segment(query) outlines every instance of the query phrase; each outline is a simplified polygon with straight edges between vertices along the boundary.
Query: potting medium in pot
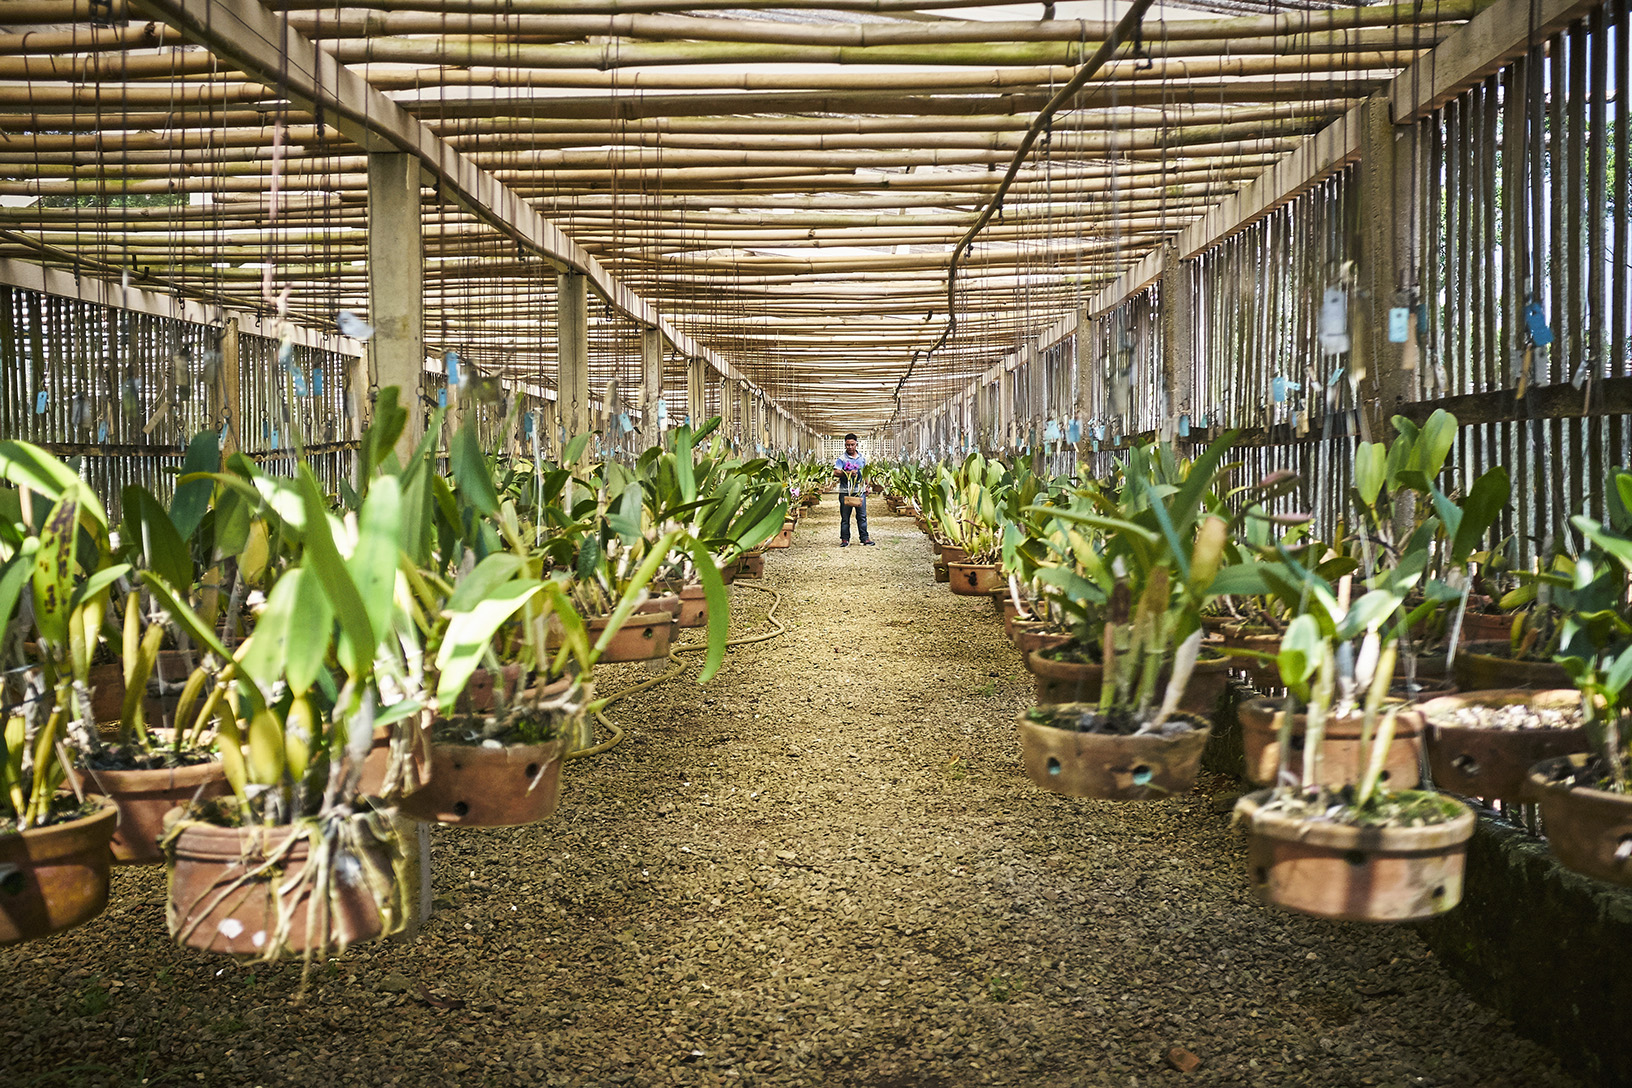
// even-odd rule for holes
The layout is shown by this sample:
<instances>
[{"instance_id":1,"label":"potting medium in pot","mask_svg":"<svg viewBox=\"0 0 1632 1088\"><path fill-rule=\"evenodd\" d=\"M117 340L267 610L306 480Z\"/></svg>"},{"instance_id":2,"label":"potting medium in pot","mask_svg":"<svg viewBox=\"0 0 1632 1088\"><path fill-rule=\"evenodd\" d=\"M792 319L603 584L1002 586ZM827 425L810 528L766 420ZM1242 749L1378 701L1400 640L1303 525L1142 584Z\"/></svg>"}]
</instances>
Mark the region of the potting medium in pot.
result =
<instances>
[{"instance_id":1,"label":"potting medium in pot","mask_svg":"<svg viewBox=\"0 0 1632 1088\"><path fill-rule=\"evenodd\" d=\"M1420 704L1426 724L1425 746L1435 786L1465 796L1512 802L1535 800L1529 793L1530 768L1544 759L1588 751L1590 741L1581 723L1581 697L1576 688L1541 691L1518 689L1481 691L1443 696Z\"/></svg>"},{"instance_id":2,"label":"potting medium in pot","mask_svg":"<svg viewBox=\"0 0 1632 1088\"><path fill-rule=\"evenodd\" d=\"M1472 810L1442 795L1416 794L1425 805L1444 806L1445 819L1417 826L1359 825L1327 819L1311 819L1266 807L1273 791L1266 790L1240 797L1235 809L1248 826L1248 871L1252 888L1260 898L1290 910L1336 920L1398 922L1428 918L1454 908L1461 900L1467 842L1476 824Z\"/></svg>"},{"instance_id":3,"label":"potting medium in pot","mask_svg":"<svg viewBox=\"0 0 1632 1088\"><path fill-rule=\"evenodd\" d=\"M108 847L119 816L112 801L102 801L92 813L20 832L0 834L0 946L54 934L77 926L100 914L106 906L112 857Z\"/></svg>"},{"instance_id":4,"label":"potting medium in pot","mask_svg":"<svg viewBox=\"0 0 1632 1088\"><path fill-rule=\"evenodd\" d=\"M1157 733L1084 732L1077 723L1097 724L1103 722L1098 706L1080 702L1033 708L1016 715L1026 773L1037 786L1066 796L1112 800L1147 800L1184 792L1193 786L1211 728L1204 719L1178 714Z\"/></svg>"},{"instance_id":5,"label":"potting medium in pot","mask_svg":"<svg viewBox=\"0 0 1632 1088\"><path fill-rule=\"evenodd\" d=\"M1255 698L1241 703L1238 709L1246 760L1246 778L1258 786L1274 785L1280 761L1279 726L1284 707L1283 699ZM1362 714L1358 711L1344 716L1327 715L1319 781L1332 789L1358 782L1365 754L1360 745L1363 722ZM1389 707L1396 710L1395 732L1380 779L1390 789L1414 788L1420 781L1420 745L1423 719L1419 708L1392 702ZM1305 715L1299 712L1294 719L1290 768L1294 774L1302 775Z\"/></svg>"}]
</instances>

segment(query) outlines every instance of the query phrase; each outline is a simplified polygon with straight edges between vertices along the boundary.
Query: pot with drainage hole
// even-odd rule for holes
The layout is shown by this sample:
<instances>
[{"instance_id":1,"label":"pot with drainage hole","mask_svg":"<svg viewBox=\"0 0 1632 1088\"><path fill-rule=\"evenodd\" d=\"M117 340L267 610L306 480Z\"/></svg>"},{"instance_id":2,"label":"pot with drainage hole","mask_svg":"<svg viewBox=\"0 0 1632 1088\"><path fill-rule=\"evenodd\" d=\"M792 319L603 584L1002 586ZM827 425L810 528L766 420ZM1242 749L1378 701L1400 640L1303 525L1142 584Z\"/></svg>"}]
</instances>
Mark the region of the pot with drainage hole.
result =
<instances>
[{"instance_id":1,"label":"pot with drainage hole","mask_svg":"<svg viewBox=\"0 0 1632 1088\"><path fill-rule=\"evenodd\" d=\"M500 714L459 716L439 722L434 728L428 781L400 801L401 812L416 819L463 827L521 826L553 816L559 800L561 767L569 737L578 737L590 697L589 684L564 677L539 690L525 692Z\"/></svg>"},{"instance_id":2,"label":"pot with drainage hole","mask_svg":"<svg viewBox=\"0 0 1632 1088\"><path fill-rule=\"evenodd\" d=\"M1280 761L1279 729L1285 705L1282 699L1256 698L1239 704L1238 711L1245 751L1247 779L1257 786L1274 784ZM1327 716L1318 780L1322 785L1337 788L1359 782L1366 756L1361 744L1364 715L1358 710L1350 714ZM1392 700L1387 707L1398 707L1394 735L1381 774L1381 783L1389 789L1406 789L1420 784L1420 746L1424 723L1420 710ZM1297 775L1302 767L1306 714L1300 711L1293 717L1291 769Z\"/></svg>"},{"instance_id":3,"label":"pot with drainage hole","mask_svg":"<svg viewBox=\"0 0 1632 1088\"><path fill-rule=\"evenodd\" d=\"M1461 900L1467 843L1475 826L1474 811L1452 797L1419 791L1402 791L1387 795L1385 806L1360 819L1350 810L1331 817L1330 795L1323 795L1315 806L1303 806L1297 799L1275 798L1269 789L1240 797L1235 812L1249 832L1247 864L1251 886L1259 898L1289 910L1329 919L1352 921L1403 922L1428 918L1454 908Z\"/></svg>"},{"instance_id":4,"label":"pot with drainage hole","mask_svg":"<svg viewBox=\"0 0 1632 1088\"><path fill-rule=\"evenodd\" d=\"M1027 776L1039 787L1067 796L1111 800L1148 800L1188 791L1194 784L1211 727L1205 719L1180 713L1171 716L1156 732L1136 732L1131 717L1113 710L1106 715L1093 703L1065 703L1032 708L1016 716Z\"/></svg>"},{"instance_id":5,"label":"pot with drainage hole","mask_svg":"<svg viewBox=\"0 0 1632 1088\"><path fill-rule=\"evenodd\" d=\"M1632 885L1632 795L1610 791L1600 756L1577 754L1542 760L1530 771L1529 790L1538 801L1551 852L1561 865L1583 875L1622 885Z\"/></svg>"}]
</instances>

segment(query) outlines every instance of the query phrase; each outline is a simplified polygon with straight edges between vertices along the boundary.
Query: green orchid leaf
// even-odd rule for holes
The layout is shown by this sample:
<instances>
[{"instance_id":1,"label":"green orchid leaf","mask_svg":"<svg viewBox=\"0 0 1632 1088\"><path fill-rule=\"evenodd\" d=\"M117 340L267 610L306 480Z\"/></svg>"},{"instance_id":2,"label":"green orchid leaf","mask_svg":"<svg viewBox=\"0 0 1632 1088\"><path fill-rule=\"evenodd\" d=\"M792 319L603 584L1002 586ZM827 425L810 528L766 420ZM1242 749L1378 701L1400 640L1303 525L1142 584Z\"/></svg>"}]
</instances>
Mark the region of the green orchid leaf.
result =
<instances>
[{"instance_id":1,"label":"green orchid leaf","mask_svg":"<svg viewBox=\"0 0 1632 1088\"><path fill-rule=\"evenodd\" d=\"M194 570L189 550L166 510L147 489L138 485L129 485L122 490L125 530L129 539L140 542L141 554L148 568L157 571L172 585L186 589L194 583ZM211 488L206 477L204 483L207 490Z\"/></svg>"},{"instance_id":2,"label":"green orchid leaf","mask_svg":"<svg viewBox=\"0 0 1632 1088\"><path fill-rule=\"evenodd\" d=\"M214 488L210 479L198 477L217 471L220 466L220 440L216 431L204 430L194 436L187 448L180 474L188 482L178 482L169 509L169 518L182 540L191 539L209 508Z\"/></svg>"},{"instance_id":3,"label":"green orchid leaf","mask_svg":"<svg viewBox=\"0 0 1632 1088\"><path fill-rule=\"evenodd\" d=\"M1387 477L1386 447L1380 442L1360 442L1355 452L1353 475L1355 488L1365 506L1374 508Z\"/></svg>"},{"instance_id":4,"label":"green orchid leaf","mask_svg":"<svg viewBox=\"0 0 1632 1088\"><path fill-rule=\"evenodd\" d=\"M494 588L468 610L452 614L437 656L438 678L436 698L443 713L451 712L458 697L487 652L498 629L545 587L537 580L511 580Z\"/></svg>"}]
</instances>

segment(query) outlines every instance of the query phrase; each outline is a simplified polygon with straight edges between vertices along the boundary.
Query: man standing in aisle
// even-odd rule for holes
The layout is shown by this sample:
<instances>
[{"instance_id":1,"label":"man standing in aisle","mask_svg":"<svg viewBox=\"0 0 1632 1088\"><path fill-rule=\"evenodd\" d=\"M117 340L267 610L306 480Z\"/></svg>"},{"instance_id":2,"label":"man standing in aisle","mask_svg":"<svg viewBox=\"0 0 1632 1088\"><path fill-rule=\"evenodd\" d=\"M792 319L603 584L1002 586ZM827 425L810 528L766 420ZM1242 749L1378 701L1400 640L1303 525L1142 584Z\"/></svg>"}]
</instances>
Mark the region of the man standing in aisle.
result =
<instances>
[{"instance_id":1,"label":"man standing in aisle","mask_svg":"<svg viewBox=\"0 0 1632 1088\"><path fill-rule=\"evenodd\" d=\"M845 453L834 462L839 485L841 517L840 547L849 546L851 511L855 512L860 543L867 546L875 544L869 537L866 508L867 483L865 479L866 458L858 452L858 439L855 433L845 435Z\"/></svg>"}]
</instances>

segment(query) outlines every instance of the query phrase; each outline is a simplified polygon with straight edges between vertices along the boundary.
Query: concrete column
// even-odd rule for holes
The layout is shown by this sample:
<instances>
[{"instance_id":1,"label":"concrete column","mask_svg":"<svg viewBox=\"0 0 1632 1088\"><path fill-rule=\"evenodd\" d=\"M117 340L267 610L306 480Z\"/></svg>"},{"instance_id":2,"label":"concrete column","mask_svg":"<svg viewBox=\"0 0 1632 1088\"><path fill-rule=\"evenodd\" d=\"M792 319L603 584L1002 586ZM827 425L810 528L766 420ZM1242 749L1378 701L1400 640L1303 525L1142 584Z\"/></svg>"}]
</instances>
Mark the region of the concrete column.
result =
<instances>
[{"instance_id":1,"label":"concrete column","mask_svg":"<svg viewBox=\"0 0 1632 1088\"><path fill-rule=\"evenodd\" d=\"M640 403L642 414L642 433L648 446L660 445L662 441L661 429L658 423L658 406L663 396L665 341L660 328L642 328L642 385Z\"/></svg>"},{"instance_id":2,"label":"concrete column","mask_svg":"<svg viewBox=\"0 0 1632 1088\"><path fill-rule=\"evenodd\" d=\"M1078 311L1073 347L1074 389L1075 393L1074 410L1081 429L1081 435L1077 447L1078 466L1086 464L1092 448L1088 422L1094 413L1094 399L1096 376L1092 353L1093 325L1087 308Z\"/></svg>"},{"instance_id":3,"label":"concrete column","mask_svg":"<svg viewBox=\"0 0 1632 1088\"><path fill-rule=\"evenodd\" d=\"M1012 374L999 367L997 371L997 436L992 445L996 447L1009 444L1010 425L1015 421L1015 385Z\"/></svg>"},{"instance_id":4,"label":"concrete column","mask_svg":"<svg viewBox=\"0 0 1632 1088\"><path fill-rule=\"evenodd\" d=\"M1048 417L1047 380L1044 354L1035 343L1026 347L1026 359L1028 400L1026 429L1028 441L1034 446L1041 443L1044 420Z\"/></svg>"},{"instance_id":5,"label":"concrete column","mask_svg":"<svg viewBox=\"0 0 1632 1088\"><path fill-rule=\"evenodd\" d=\"M1164 263L1159 294L1161 307L1163 347L1162 370L1165 405L1161 420L1162 434L1171 440L1180 414L1193 411L1193 396L1195 363L1192 338L1194 301L1190 278L1179 259L1177 246L1168 242L1164 247Z\"/></svg>"},{"instance_id":6,"label":"concrete column","mask_svg":"<svg viewBox=\"0 0 1632 1088\"><path fill-rule=\"evenodd\" d=\"M218 402L212 405L212 419L217 426L224 424L226 432L221 454L223 459L242 449L241 430L241 419L239 322L236 317L227 322L222 332L219 347L221 358L218 378L211 396ZM352 414L357 419L357 406L355 399L360 394L354 380Z\"/></svg>"},{"instance_id":7,"label":"concrete column","mask_svg":"<svg viewBox=\"0 0 1632 1088\"><path fill-rule=\"evenodd\" d=\"M559 337L557 383L559 420L566 440L591 429L587 326L587 280L582 273L564 272L557 276Z\"/></svg>"},{"instance_id":8,"label":"concrete column","mask_svg":"<svg viewBox=\"0 0 1632 1088\"><path fill-rule=\"evenodd\" d=\"M721 420L720 433L727 438L734 437L737 425L738 409L734 380L722 377L719 386L719 413Z\"/></svg>"},{"instance_id":9,"label":"concrete column","mask_svg":"<svg viewBox=\"0 0 1632 1088\"><path fill-rule=\"evenodd\" d=\"M1351 373L1359 379L1358 394L1364 436L1382 442L1392 437L1389 421L1404 403L1417 397L1417 374L1400 368L1404 345L1388 341L1388 309L1405 303L1399 289L1414 276L1408 267L1409 247L1405 242L1410 230L1410 172L1415 126L1405 125L1397 132L1391 120L1388 95L1378 92L1363 104L1358 187L1358 298L1351 299Z\"/></svg>"},{"instance_id":10,"label":"concrete column","mask_svg":"<svg viewBox=\"0 0 1632 1088\"><path fill-rule=\"evenodd\" d=\"M737 403L734 417L742 450L745 454L751 452L752 442L751 396L749 386L746 380L739 380L735 383L734 392Z\"/></svg>"},{"instance_id":11,"label":"concrete column","mask_svg":"<svg viewBox=\"0 0 1632 1088\"><path fill-rule=\"evenodd\" d=\"M373 374L372 387L399 386L399 404L408 411L407 423L397 445L398 456L406 462L425 431L425 414L419 390L425 357L423 330L423 259L420 184L417 157L399 153L371 153L368 158L368 240L369 318L376 330L368 345Z\"/></svg>"},{"instance_id":12,"label":"concrete column","mask_svg":"<svg viewBox=\"0 0 1632 1088\"><path fill-rule=\"evenodd\" d=\"M687 417L693 428L699 427L706 419L706 382L707 363L700 356L687 359Z\"/></svg>"}]
</instances>

